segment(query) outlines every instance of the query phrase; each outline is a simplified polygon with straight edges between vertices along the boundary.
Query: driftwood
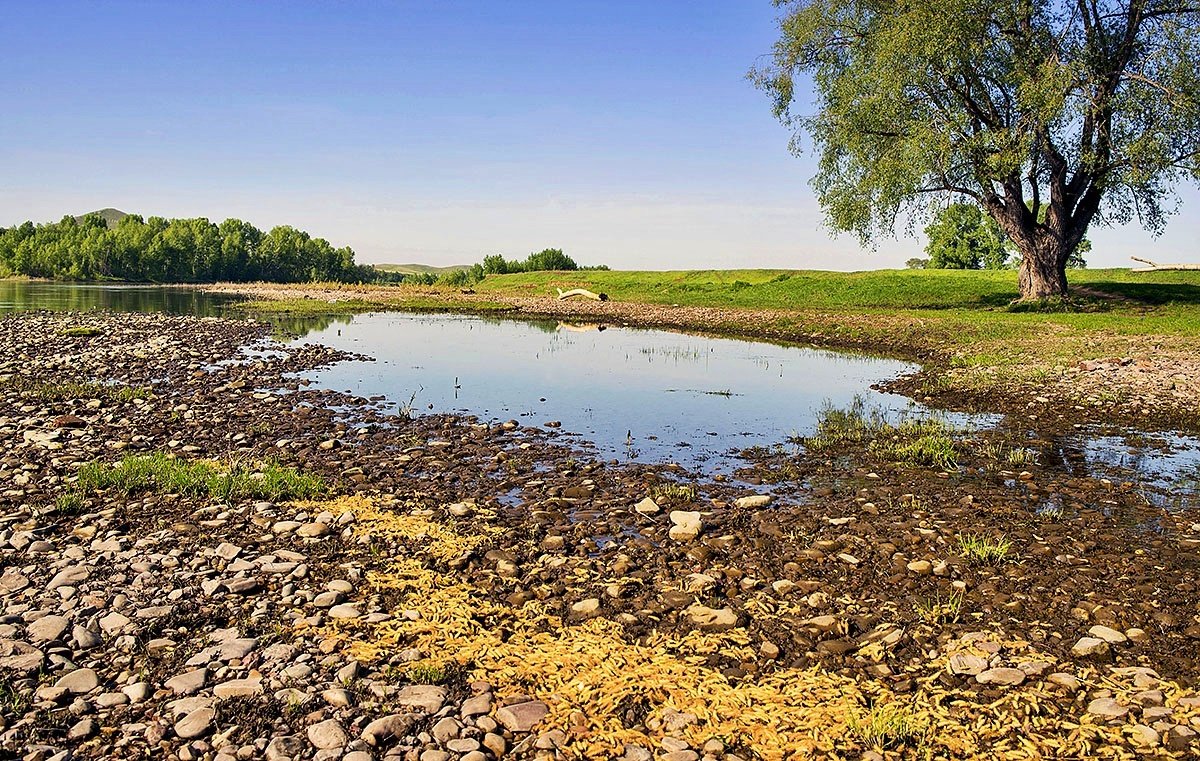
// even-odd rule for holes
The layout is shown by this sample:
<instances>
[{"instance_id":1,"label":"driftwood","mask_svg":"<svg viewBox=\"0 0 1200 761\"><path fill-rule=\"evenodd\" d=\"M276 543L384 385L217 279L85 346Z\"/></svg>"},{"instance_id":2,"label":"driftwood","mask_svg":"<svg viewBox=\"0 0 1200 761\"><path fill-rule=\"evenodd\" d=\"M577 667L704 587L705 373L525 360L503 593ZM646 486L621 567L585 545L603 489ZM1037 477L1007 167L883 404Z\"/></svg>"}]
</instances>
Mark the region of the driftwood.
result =
<instances>
[{"instance_id":1,"label":"driftwood","mask_svg":"<svg viewBox=\"0 0 1200 761\"><path fill-rule=\"evenodd\" d=\"M608 301L608 296L603 293L596 293L585 289L578 288L565 291L556 288L558 295L558 299L563 300L569 299L575 297L579 297L586 298L598 301Z\"/></svg>"},{"instance_id":2,"label":"driftwood","mask_svg":"<svg viewBox=\"0 0 1200 761\"><path fill-rule=\"evenodd\" d=\"M1149 265L1148 267L1138 268L1131 268L1130 272L1148 272L1161 271L1184 270L1200 270L1200 264L1158 264L1152 261L1136 257L1130 257L1132 260Z\"/></svg>"}]
</instances>

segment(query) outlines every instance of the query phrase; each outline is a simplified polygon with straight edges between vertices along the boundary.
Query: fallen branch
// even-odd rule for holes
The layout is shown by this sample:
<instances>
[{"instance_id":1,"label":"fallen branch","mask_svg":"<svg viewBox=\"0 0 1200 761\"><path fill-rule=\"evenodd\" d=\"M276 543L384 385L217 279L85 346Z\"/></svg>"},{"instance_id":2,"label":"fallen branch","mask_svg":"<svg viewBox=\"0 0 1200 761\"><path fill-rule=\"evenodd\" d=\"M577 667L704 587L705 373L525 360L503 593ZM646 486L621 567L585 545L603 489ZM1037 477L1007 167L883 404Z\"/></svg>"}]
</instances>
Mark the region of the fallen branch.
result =
<instances>
[{"instance_id":1,"label":"fallen branch","mask_svg":"<svg viewBox=\"0 0 1200 761\"><path fill-rule=\"evenodd\" d=\"M1130 272L1146 272L1161 271L1184 270L1200 270L1200 264L1158 264L1152 261L1136 257L1129 257L1134 261L1149 265L1148 267L1138 268L1131 268Z\"/></svg>"},{"instance_id":2,"label":"fallen branch","mask_svg":"<svg viewBox=\"0 0 1200 761\"><path fill-rule=\"evenodd\" d=\"M564 291L556 288L558 295L558 299L563 300L569 299L575 297L579 297L586 298L598 301L608 301L608 296L603 293L596 293L585 289L579 288Z\"/></svg>"}]
</instances>

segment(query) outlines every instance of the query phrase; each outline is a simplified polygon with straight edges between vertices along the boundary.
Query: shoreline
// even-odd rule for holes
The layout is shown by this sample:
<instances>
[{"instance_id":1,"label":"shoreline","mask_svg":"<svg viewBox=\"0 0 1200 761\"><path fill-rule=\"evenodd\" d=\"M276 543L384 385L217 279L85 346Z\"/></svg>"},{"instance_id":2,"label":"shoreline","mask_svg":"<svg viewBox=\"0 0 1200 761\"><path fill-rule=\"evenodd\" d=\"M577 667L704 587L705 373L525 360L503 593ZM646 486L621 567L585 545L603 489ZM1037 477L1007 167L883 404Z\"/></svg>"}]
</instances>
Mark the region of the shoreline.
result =
<instances>
[{"instance_id":1,"label":"shoreline","mask_svg":"<svg viewBox=\"0 0 1200 761\"><path fill-rule=\"evenodd\" d=\"M394 417L349 394L314 390L284 376L350 356L310 344L276 357L229 363L244 346L269 338L261 322L155 314L27 313L0 318L0 332L15 358L0 360L1 426L9 432L1 495L0 673L16 707L1 718L0 749L73 748L77 757L308 758L540 758L548 751L598 758L775 759L793 753L899 759L924 750L948 759L1024 754L1183 757L1200 731L1200 666L1194 658L1200 524L1144 504L1136 489L1028 462L1011 471L1004 439L969 442L954 473L895 461L863 443L844 443L821 454L762 451L749 458L739 478L779 485L773 498L662 465L626 465L588 459L555 434L515 423L488 424L470 416ZM315 502L246 494L223 497L150 487L77 487L82 471L156 453L265 473L268 463L325 481ZM862 728L884 720L882 705L914 731L873 737Z\"/></svg>"}]
</instances>

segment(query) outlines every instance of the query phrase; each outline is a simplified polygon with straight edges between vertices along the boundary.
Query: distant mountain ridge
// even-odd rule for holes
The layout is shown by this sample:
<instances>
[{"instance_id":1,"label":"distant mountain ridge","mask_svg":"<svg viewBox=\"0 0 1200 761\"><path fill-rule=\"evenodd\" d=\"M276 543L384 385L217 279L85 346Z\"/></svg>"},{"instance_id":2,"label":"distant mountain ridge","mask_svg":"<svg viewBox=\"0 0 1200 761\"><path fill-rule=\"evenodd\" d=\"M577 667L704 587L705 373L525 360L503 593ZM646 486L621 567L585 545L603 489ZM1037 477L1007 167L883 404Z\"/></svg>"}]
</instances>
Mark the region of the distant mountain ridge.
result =
<instances>
[{"instance_id":1,"label":"distant mountain ridge","mask_svg":"<svg viewBox=\"0 0 1200 761\"><path fill-rule=\"evenodd\" d=\"M91 212L88 213L100 215L105 220L107 227L112 228L124 218L130 215L127 213L111 207ZM73 217L77 222L81 222L88 214Z\"/></svg>"}]
</instances>

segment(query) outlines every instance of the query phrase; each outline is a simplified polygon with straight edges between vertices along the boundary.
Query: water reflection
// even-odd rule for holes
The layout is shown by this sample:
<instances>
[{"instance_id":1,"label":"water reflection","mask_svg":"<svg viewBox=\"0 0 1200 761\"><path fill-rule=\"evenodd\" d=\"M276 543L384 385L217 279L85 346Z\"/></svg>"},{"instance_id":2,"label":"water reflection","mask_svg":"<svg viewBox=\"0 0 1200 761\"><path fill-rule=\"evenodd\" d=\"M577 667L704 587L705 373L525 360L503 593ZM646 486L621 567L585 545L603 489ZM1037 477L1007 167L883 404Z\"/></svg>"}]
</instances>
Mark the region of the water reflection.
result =
<instances>
[{"instance_id":1,"label":"water reflection","mask_svg":"<svg viewBox=\"0 0 1200 761\"><path fill-rule=\"evenodd\" d=\"M57 311L78 311L101 310L137 312L162 312L206 316L218 316L226 313L230 305L240 301L240 297L203 292L196 289L130 285L82 285L26 281L0 281L0 313L38 309Z\"/></svg>"},{"instance_id":2,"label":"water reflection","mask_svg":"<svg viewBox=\"0 0 1200 761\"><path fill-rule=\"evenodd\" d=\"M600 331L598 325L441 315L372 314L356 316L350 324L310 334L308 340L373 356L377 362L346 362L309 375L319 386L365 396L384 395L396 405L411 400L417 410L470 412L488 420L518 419L527 424L560 423L563 431L581 434L607 456L647 460L672 460L693 466L707 462L706 470L716 469L725 453L757 444L766 446L811 429L822 402L847 403L857 394L896 413L909 407L907 398L870 391L871 385L916 368L909 363L811 349L655 331L613 328Z\"/></svg>"},{"instance_id":3,"label":"water reflection","mask_svg":"<svg viewBox=\"0 0 1200 761\"><path fill-rule=\"evenodd\" d=\"M80 311L100 310L126 312L158 312L198 316L225 316L244 317L245 313L234 308L245 298L236 295L212 293L186 287L116 284L70 284L32 281L0 280L0 314L29 310ZM277 334L289 336L303 336L315 331L323 331L333 326L350 324L351 317L347 315L292 315L280 313L255 313L254 317L273 326Z\"/></svg>"}]
</instances>

